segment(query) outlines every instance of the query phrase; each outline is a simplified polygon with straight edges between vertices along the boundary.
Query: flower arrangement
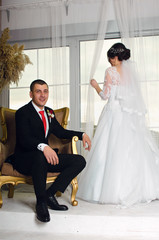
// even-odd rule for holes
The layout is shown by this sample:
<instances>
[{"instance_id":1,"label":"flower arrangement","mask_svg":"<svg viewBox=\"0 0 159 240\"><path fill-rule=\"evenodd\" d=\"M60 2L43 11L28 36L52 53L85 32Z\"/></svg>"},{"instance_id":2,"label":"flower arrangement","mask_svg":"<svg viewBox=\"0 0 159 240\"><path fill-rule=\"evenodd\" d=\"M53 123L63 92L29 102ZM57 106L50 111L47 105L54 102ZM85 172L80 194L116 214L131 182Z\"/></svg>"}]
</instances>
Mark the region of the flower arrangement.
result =
<instances>
[{"instance_id":1,"label":"flower arrangement","mask_svg":"<svg viewBox=\"0 0 159 240\"><path fill-rule=\"evenodd\" d=\"M49 117L50 123L51 121L51 119L54 118L55 114L54 116L53 110L48 110L47 108L47 113Z\"/></svg>"},{"instance_id":2,"label":"flower arrangement","mask_svg":"<svg viewBox=\"0 0 159 240\"><path fill-rule=\"evenodd\" d=\"M18 84L20 77L21 79L22 73L22 72L27 64L32 64L29 58L26 54L23 53L24 45L19 46L17 43L12 46L6 42L8 41L6 40L10 39L9 30L9 28L5 28L7 29L4 29L0 38L0 92L1 92L3 87L10 84L10 83L14 83Z\"/></svg>"}]
</instances>

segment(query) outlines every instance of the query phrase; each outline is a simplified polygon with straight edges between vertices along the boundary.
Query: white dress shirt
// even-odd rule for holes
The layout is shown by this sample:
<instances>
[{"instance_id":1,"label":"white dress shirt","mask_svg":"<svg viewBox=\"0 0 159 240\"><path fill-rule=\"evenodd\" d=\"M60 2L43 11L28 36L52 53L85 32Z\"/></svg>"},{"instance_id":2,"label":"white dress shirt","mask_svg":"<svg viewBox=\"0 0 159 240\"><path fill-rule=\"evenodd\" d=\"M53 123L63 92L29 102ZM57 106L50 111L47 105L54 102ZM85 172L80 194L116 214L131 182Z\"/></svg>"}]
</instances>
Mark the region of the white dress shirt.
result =
<instances>
[{"instance_id":1,"label":"white dress shirt","mask_svg":"<svg viewBox=\"0 0 159 240\"><path fill-rule=\"evenodd\" d=\"M41 113L40 115L39 111L44 111L44 115L46 119L46 129L45 138L47 135L49 130L49 126L48 119L47 115L44 109L40 109L39 107L35 105L33 101L32 100L32 104L35 109L39 115L39 116L42 120ZM37 147L39 151L40 150L43 151L45 146L49 146L48 145L44 143L40 143L40 145L39 143Z\"/></svg>"}]
</instances>

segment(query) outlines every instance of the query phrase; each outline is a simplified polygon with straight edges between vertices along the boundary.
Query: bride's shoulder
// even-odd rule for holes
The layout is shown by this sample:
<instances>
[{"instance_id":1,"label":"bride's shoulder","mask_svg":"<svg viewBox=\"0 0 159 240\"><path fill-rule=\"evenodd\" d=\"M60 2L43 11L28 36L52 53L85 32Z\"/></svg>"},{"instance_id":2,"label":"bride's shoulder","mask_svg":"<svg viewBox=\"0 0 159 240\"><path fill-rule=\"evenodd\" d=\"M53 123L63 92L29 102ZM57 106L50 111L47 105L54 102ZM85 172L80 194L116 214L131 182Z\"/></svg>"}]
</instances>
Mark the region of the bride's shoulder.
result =
<instances>
[{"instance_id":1,"label":"bride's shoulder","mask_svg":"<svg viewBox=\"0 0 159 240\"><path fill-rule=\"evenodd\" d=\"M106 73L112 74L116 72L116 67L112 66L111 66L106 69Z\"/></svg>"}]
</instances>

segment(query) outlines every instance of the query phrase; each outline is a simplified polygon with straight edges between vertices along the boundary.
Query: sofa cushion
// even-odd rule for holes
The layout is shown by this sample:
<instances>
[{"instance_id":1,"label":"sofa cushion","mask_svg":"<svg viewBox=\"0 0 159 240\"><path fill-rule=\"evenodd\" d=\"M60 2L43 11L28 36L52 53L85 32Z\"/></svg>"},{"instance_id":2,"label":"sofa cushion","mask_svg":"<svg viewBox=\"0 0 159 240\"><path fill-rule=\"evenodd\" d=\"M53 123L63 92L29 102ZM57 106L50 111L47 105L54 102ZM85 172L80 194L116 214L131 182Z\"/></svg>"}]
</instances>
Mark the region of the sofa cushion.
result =
<instances>
[{"instance_id":1,"label":"sofa cushion","mask_svg":"<svg viewBox=\"0 0 159 240\"><path fill-rule=\"evenodd\" d=\"M26 177L30 177L25 175L24 175L20 173L15 169L13 168L12 164L8 163L3 163L1 171L1 174L7 176L21 177L25 178ZM47 177L55 177L59 175L61 173L54 173L48 172L47 175Z\"/></svg>"}]
</instances>

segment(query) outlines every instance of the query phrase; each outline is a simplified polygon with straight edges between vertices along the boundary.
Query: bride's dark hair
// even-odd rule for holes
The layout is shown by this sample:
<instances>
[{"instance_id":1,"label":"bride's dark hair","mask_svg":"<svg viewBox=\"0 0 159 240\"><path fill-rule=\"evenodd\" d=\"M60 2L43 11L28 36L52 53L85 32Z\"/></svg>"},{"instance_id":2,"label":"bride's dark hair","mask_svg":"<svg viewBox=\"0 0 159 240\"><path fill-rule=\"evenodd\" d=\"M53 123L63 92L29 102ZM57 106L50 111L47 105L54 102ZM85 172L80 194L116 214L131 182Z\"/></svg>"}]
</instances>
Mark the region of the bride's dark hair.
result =
<instances>
[{"instance_id":1,"label":"bride's dark hair","mask_svg":"<svg viewBox=\"0 0 159 240\"><path fill-rule=\"evenodd\" d=\"M130 49L127 49L124 44L120 43L117 43L115 44L108 50L107 55L108 59L112 58L112 59L116 56L117 56L119 61L126 60L128 60L130 57Z\"/></svg>"}]
</instances>

